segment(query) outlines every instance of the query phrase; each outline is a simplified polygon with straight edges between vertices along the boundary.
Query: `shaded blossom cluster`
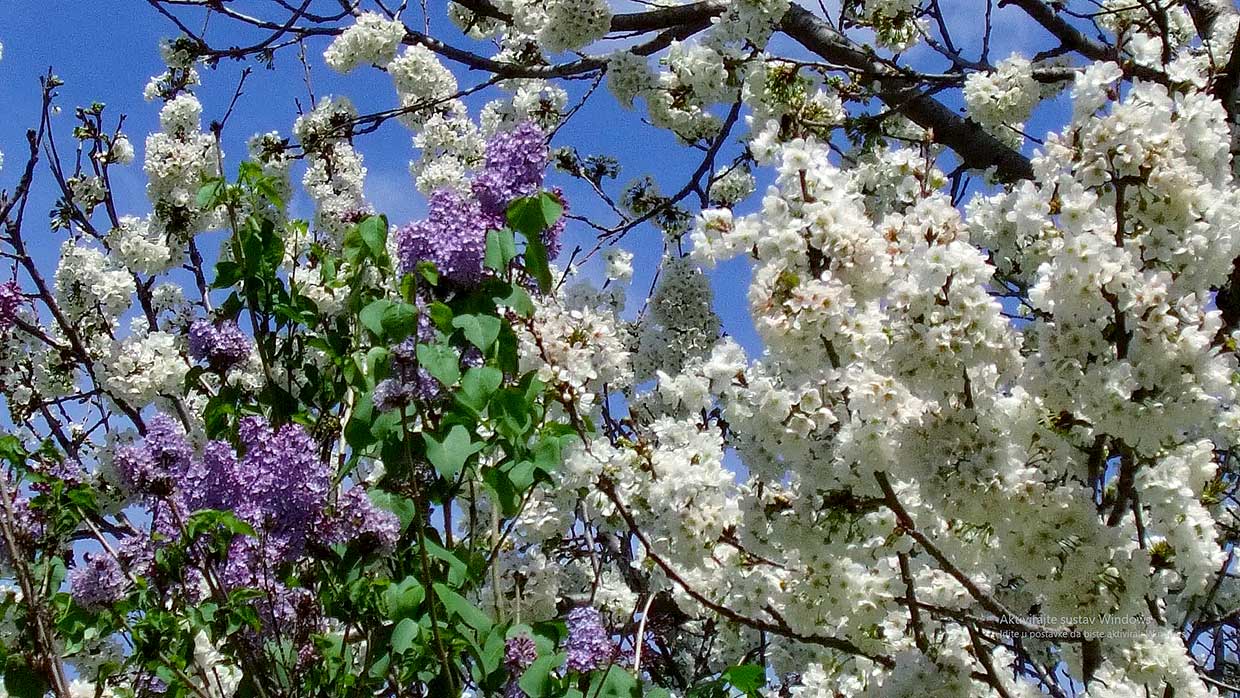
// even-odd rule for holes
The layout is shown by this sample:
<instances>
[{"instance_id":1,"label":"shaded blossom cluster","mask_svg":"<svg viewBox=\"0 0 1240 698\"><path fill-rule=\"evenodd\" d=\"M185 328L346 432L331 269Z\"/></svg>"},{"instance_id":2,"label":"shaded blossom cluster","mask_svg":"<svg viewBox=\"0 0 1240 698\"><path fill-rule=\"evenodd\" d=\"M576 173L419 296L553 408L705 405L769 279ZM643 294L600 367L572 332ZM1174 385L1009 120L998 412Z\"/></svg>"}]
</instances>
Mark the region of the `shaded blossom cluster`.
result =
<instances>
[{"instance_id":1,"label":"shaded blossom cluster","mask_svg":"<svg viewBox=\"0 0 1240 698\"><path fill-rule=\"evenodd\" d=\"M253 344L252 340L241 330L235 322L227 321L216 323L201 318L192 324L188 333L189 354L196 360L205 361L213 367L225 368L236 364L246 359L250 354Z\"/></svg>"},{"instance_id":2,"label":"shaded blossom cluster","mask_svg":"<svg viewBox=\"0 0 1240 698\"><path fill-rule=\"evenodd\" d=\"M3 331L13 324L17 316L17 312L23 303L23 297L19 286L13 280L0 285L0 331Z\"/></svg>"},{"instance_id":3,"label":"shaded blossom cluster","mask_svg":"<svg viewBox=\"0 0 1240 698\"><path fill-rule=\"evenodd\" d=\"M128 586L128 580L118 561L112 555L105 553L85 553L84 563L73 571L69 577L71 593L78 604L88 609L96 610L108 607L123 598Z\"/></svg>"}]
</instances>

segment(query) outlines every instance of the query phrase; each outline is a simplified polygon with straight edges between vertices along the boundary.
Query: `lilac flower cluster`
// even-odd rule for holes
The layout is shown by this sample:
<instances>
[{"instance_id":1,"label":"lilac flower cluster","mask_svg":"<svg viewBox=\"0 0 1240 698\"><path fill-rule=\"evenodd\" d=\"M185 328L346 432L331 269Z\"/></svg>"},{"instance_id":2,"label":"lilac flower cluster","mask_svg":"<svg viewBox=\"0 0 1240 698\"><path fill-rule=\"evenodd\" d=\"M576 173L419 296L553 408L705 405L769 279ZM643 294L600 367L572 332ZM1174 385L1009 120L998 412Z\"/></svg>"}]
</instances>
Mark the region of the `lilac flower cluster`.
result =
<instances>
[{"instance_id":1,"label":"lilac flower cluster","mask_svg":"<svg viewBox=\"0 0 1240 698\"><path fill-rule=\"evenodd\" d=\"M332 486L331 473L326 463L319 458L318 445L301 426L292 423L275 430L261 417L247 417L239 423L239 437L245 450L237 480L244 492L234 508L240 516L289 547L290 556L300 554L307 536L318 520Z\"/></svg>"},{"instance_id":2,"label":"lilac flower cluster","mask_svg":"<svg viewBox=\"0 0 1240 698\"><path fill-rule=\"evenodd\" d=\"M458 286L467 286L477 283L482 278L486 234L491 225L490 219L483 215L477 202L463 197L455 191L443 188L430 196L427 219L410 223L396 232L397 253L401 269L406 272L413 272L420 261L431 261L438 271L441 281Z\"/></svg>"},{"instance_id":3,"label":"lilac flower cluster","mask_svg":"<svg viewBox=\"0 0 1240 698\"><path fill-rule=\"evenodd\" d=\"M18 285L15 281L10 281L0 285L0 332L11 326L16 318L18 310L24 302L24 298Z\"/></svg>"},{"instance_id":4,"label":"lilac flower cluster","mask_svg":"<svg viewBox=\"0 0 1240 698\"><path fill-rule=\"evenodd\" d=\"M538 127L529 121L519 124L509 131L495 134L486 144L485 168L475 176L471 186L472 191L484 215L503 221L508 205L515 199L532 195L540 190L549 159L549 154L544 135Z\"/></svg>"},{"instance_id":5,"label":"lilac flower cluster","mask_svg":"<svg viewBox=\"0 0 1240 698\"><path fill-rule=\"evenodd\" d=\"M100 610L108 607L124 598L129 585L128 580L118 561L110 554L85 553L84 563L75 568L69 575L70 591L75 601L84 608L91 610Z\"/></svg>"},{"instance_id":6,"label":"lilac flower cluster","mask_svg":"<svg viewBox=\"0 0 1240 698\"><path fill-rule=\"evenodd\" d=\"M167 415L157 414L147 422L147 432L143 441L119 447L114 457L114 465L122 486L132 495L171 495L173 483L183 480L192 464L194 454L193 449L180 426Z\"/></svg>"},{"instance_id":7,"label":"lilac flower cluster","mask_svg":"<svg viewBox=\"0 0 1240 698\"><path fill-rule=\"evenodd\" d=\"M354 486L341 495L336 506L336 514L333 518L328 529L326 539L332 543L347 543L358 540L371 540L382 550L390 551L394 549L400 534L400 521L393 513L376 507L361 486Z\"/></svg>"},{"instance_id":8,"label":"lilac flower cluster","mask_svg":"<svg viewBox=\"0 0 1240 698\"><path fill-rule=\"evenodd\" d=\"M538 658L537 648L532 638L525 634L520 634L508 639L505 646L504 665L509 677L504 693L504 698L525 698L526 694L519 686L519 679L522 675Z\"/></svg>"},{"instance_id":9,"label":"lilac flower cluster","mask_svg":"<svg viewBox=\"0 0 1240 698\"><path fill-rule=\"evenodd\" d=\"M429 401L440 395L440 386L437 380L427 371L419 366L416 356L416 346L419 341L426 342L433 338L434 330L428 315L422 312L419 316L419 326L415 337L411 337L393 347L390 352L390 368L393 376L384 380L377 385L372 395L373 403L378 410L385 411L402 407L416 400Z\"/></svg>"},{"instance_id":10,"label":"lilac flower cluster","mask_svg":"<svg viewBox=\"0 0 1240 698\"><path fill-rule=\"evenodd\" d=\"M324 530L331 541L345 542L365 537L388 549L395 545L400 532L397 517L372 505L363 488L355 486L341 496L338 506L330 512L326 504L333 487L331 467L319 457L319 446L301 426L291 424L276 428L260 417L245 417L238 426L241 456L225 441L209 441L198 455L183 430L171 417L159 413L147 421L147 432L141 441L118 448L113 460L124 489L146 499L156 538L132 536L121 542L118 554L125 567L138 574L149 566L153 553L152 542L179 537L184 518L196 510L213 509L233 512L259 532L257 537L238 536L230 542L227 558L218 575L227 588L254 587L267 591L260 613L269 627L305 616L307 599L279 582L276 568L303 555L312 534ZM113 587L107 583L115 571L92 557L77 575L73 593L81 604L99 603Z\"/></svg>"},{"instance_id":11,"label":"lilac flower cluster","mask_svg":"<svg viewBox=\"0 0 1240 698\"><path fill-rule=\"evenodd\" d=\"M581 673L596 670L612 662L615 656L615 648L597 610L584 606L573 609L566 619L569 635L566 646L568 670Z\"/></svg>"},{"instance_id":12,"label":"lilac flower cluster","mask_svg":"<svg viewBox=\"0 0 1240 698\"><path fill-rule=\"evenodd\" d=\"M45 519L41 511L32 507L29 498L23 495L14 493L11 503L14 515L14 532L19 550L34 547L45 536ZM0 566L11 564L8 547L0 544ZM8 482L10 488L15 488L11 478ZM8 477L4 473L0 477Z\"/></svg>"},{"instance_id":13,"label":"lilac flower cluster","mask_svg":"<svg viewBox=\"0 0 1240 698\"><path fill-rule=\"evenodd\" d=\"M544 133L532 122L523 122L509 131L496 134L487 142L484 168L476 173L471 184L472 197L466 197L452 190L439 190L431 195L427 219L405 225L395 232L398 257L402 271L411 273L422 260L434 263L443 281L456 286L474 285L482 278L486 236L488 230L504 228L506 211L512 200L535 194L541 189L549 155ZM558 223L546 235L545 242L552 257L559 251L559 234L564 224Z\"/></svg>"},{"instance_id":14,"label":"lilac flower cluster","mask_svg":"<svg viewBox=\"0 0 1240 698\"><path fill-rule=\"evenodd\" d=\"M229 321L214 323L204 319L199 319L192 324L188 333L189 353L196 360L205 361L214 368L223 370L245 360L250 354L253 345L252 341L238 326L235 322Z\"/></svg>"},{"instance_id":15,"label":"lilac flower cluster","mask_svg":"<svg viewBox=\"0 0 1240 698\"><path fill-rule=\"evenodd\" d=\"M518 677L538 659L538 652L534 641L528 634L519 634L508 639L505 646L504 665L510 676Z\"/></svg>"}]
</instances>

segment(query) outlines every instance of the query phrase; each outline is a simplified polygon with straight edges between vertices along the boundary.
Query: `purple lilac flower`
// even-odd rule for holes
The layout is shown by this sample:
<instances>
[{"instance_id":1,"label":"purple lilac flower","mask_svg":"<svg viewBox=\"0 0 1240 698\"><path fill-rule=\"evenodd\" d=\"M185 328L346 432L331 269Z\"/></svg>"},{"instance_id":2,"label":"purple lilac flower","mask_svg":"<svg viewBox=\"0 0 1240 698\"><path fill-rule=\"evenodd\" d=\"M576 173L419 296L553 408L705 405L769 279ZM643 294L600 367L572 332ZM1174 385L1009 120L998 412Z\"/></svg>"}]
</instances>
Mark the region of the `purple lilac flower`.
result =
<instances>
[{"instance_id":1,"label":"purple lilac flower","mask_svg":"<svg viewBox=\"0 0 1240 698\"><path fill-rule=\"evenodd\" d=\"M505 646L504 665L510 676L518 677L538 659L538 652L534 641L528 634L519 634L508 639Z\"/></svg>"},{"instance_id":2,"label":"purple lilac flower","mask_svg":"<svg viewBox=\"0 0 1240 698\"><path fill-rule=\"evenodd\" d=\"M414 396L413 387L393 378L389 378L382 381L376 386L372 394L372 400L375 408L381 411L387 411L400 408L409 404Z\"/></svg>"},{"instance_id":3,"label":"purple lilac flower","mask_svg":"<svg viewBox=\"0 0 1240 698\"><path fill-rule=\"evenodd\" d=\"M486 233L493 226L491 219L483 214L477 202L466 198L451 190L443 189L430 195L427 219L411 223L397 230L395 234L398 260L402 271L408 273L415 270L419 262L428 261L434 263L442 282L459 286L468 286L476 283L482 278Z\"/></svg>"},{"instance_id":4,"label":"purple lilac flower","mask_svg":"<svg viewBox=\"0 0 1240 698\"><path fill-rule=\"evenodd\" d=\"M180 484L183 494L185 507L189 512L204 509L229 510L236 509L242 498L240 465L231 444L220 441L209 441L204 448L202 456L188 468Z\"/></svg>"},{"instance_id":5,"label":"purple lilac flower","mask_svg":"<svg viewBox=\"0 0 1240 698\"><path fill-rule=\"evenodd\" d=\"M213 367L225 369L247 358L250 354L252 347L252 341L238 326L235 322L229 321L214 323L204 319L199 319L192 324L188 333L189 354L196 360L204 360Z\"/></svg>"},{"instance_id":6,"label":"purple lilac flower","mask_svg":"<svg viewBox=\"0 0 1240 698\"><path fill-rule=\"evenodd\" d=\"M567 667L569 671L582 673L596 670L610 663L614 657L615 648L606 629L603 625L601 615L593 608L584 606L573 609L566 618L569 635L566 647L567 655Z\"/></svg>"},{"instance_id":7,"label":"purple lilac flower","mask_svg":"<svg viewBox=\"0 0 1240 698\"><path fill-rule=\"evenodd\" d=\"M149 538L141 535L133 534L120 539L116 547L116 553L121 563L136 577L147 576L150 572L154 559L154 555Z\"/></svg>"},{"instance_id":8,"label":"purple lilac flower","mask_svg":"<svg viewBox=\"0 0 1240 698\"><path fill-rule=\"evenodd\" d=\"M12 325L17 315L18 310L25 301L20 288L15 281L10 281L0 285L0 333Z\"/></svg>"},{"instance_id":9,"label":"purple lilac flower","mask_svg":"<svg viewBox=\"0 0 1240 698\"><path fill-rule=\"evenodd\" d=\"M104 609L124 598L129 583L119 563L110 555L86 553L84 557L84 564L74 569L69 578L70 588L73 599L82 607L92 610Z\"/></svg>"},{"instance_id":10,"label":"purple lilac flower","mask_svg":"<svg viewBox=\"0 0 1240 698\"><path fill-rule=\"evenodd\" d=\"M127 491L137 494L168 494L173 482L180 479L191 466L193 458L193 449L180 425L167 415L157 414L147 422L147 432L143 441L120 447L114 457L114 464L122 485Z\"/></svg>"},{"instance_id":11,"label":"purple lilac flower","mask_svg":"<svg viewBox=\"0 0 1240 698\"><path fill-rule=\"evenodd\" d=\"M376 542L381 549L390 551L394 548L400 534L400 521L393 513L377 507L370 499L363 487L354 486L341 495L337 503L337 509L334 519L328 522L327 531L327 540L332 543L348 543L362 539L368 539Z\"/></svg>"},{"instance_id":12,"label":"purple lilac flower","mask_svg":"<svg viewBox=\"0 0 1240 698\"><path fill-rule=\"evenodd\" d=\"M484 214L503 221L508 205L515 199L532 195L540 190L549 158L549 154L544 135L536 125L527 121L519 124L509 131L496 134L486 143L485 168L476 175L472 184L472 190Z\"/></svg>"},{"instance_id":13,"label":"purple lilac flower","mask_svg":"<svg viewBox=\"0 0 1240 698\"><path fill-rule=\"evenodd\" d=\"M275 431L262 417L247 417L239 424L239 436L246 450L239 469L241 476L238 484L246 494L247 507L238 510L240 515L256 517L250 523L273 534L287 536L292 555L299 554L307 535L317 520L331 488L331 474L328 467L319 457L317 444L300 425L288 424Z\"/></svg>"}]
</instances>

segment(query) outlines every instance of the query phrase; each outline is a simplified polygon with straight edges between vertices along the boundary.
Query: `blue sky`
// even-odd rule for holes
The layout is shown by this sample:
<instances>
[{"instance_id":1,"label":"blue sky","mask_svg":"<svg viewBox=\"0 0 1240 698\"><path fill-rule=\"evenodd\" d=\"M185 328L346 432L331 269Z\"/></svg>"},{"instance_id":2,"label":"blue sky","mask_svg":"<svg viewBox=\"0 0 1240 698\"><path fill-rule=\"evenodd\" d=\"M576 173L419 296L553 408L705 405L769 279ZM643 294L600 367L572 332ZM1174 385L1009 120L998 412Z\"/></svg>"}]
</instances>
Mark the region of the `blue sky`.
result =
<instances>
[{"instance_id":1,"label":"blue sky","mask_svg":"<svg viewBox=\"0 0 1240 698\"><path fill-rule=\"evenodd\" d=\"M142 215L149 210L141 167L144 136L158 127L158 104L145 102L141 91L149 78L163 70L157 47L159 38L175 36L174 27L146 4L130 0L11 0L0 4L0 40L5 46L0 66L0 99L5 107L0 122L0 148L6 156L0 186L11 189L25 160L25 131L38 122L38 77L50 68L65 81L58 103L63 109L53 122L63 158L72 159L73 108L99 100L106 103L113 122L122 113L139 156L133 165L113 171L114 192L122 214ZM623 165L619 185L650 173L667 193L679 189L698 161L667 132L642 124L640 113L622 109L603 88L557 136L555 145L575 145L583 155L596 153L614 156ZM277 130L287 135L301 105L309 102L294 48L277 55L273 71L256 66L225 132L224 148L230 173L245 153L245 141L255 133ZM406 166L413 155L410 132L393 120L358 142L368 167L367 192L373 204L396 224L415 218L423 211L424 199L414 188ZM361 69L343 77L322 65L325 38L308 44L314 91L319 98L329 94L345 94L364 112L395 107L396 98L388 77L375 69ZM746 297L748 270L745 260L735 260L712 273L717 307L726 329L755 355L762 350L749 320ZM26 238L45 269L52 269L63 235L47 228L45 215L57 198L49 174L39 173L27 220ZM204 70L199 95L204 104L204 124L223 115L236 87L242 64L224 61L216 70ZM996 30L991 54L994 61L1043 36L1016 9L996 10ZM644 293L661 251L661 234L645 225L623 243L638 256L633 295ZM975 43L985 0L947 0L946 11L959 18L960 44ZM551 182L565 186L574 210L610 221L601 205L567 177L552 175ZM444 17L442 0L431 3L432 33L485 54L490 49L463 38ZM217 18L209 35L216 45L252 43L253 35L239 32ZM1043 133L1063 115L1062 99L1040 110L1028 131ZM572 224L565 249L593 246L593 232L582 224ZM942 60L923 47L910 56L930 70L944 70ZM472 115L499 93L489 91L468 99ZM450 64L464 87L485 78ZM295 215L309 216L309 203L302 194L294 203ZM779 53L800 52L785 38L773 47ZM209 233L203 249L213 250L221 234ZM415 8L405 17L416 26L422 22ZM740 209L747 212L760 204L760 195ZM585 85L576 81L568 89L579 92Z\"/></svg>"}]
</instances>

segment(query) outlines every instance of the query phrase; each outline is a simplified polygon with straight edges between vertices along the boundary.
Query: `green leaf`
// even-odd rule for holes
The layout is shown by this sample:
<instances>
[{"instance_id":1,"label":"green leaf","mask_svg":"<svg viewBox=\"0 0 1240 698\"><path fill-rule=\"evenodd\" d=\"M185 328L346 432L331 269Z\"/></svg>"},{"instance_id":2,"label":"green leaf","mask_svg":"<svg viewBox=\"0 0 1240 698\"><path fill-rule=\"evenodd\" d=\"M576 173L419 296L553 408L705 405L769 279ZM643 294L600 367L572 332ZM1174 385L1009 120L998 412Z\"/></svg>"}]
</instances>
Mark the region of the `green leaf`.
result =
<instances>
[{"instance_id":1,"label":"green leaf","mask_svg":"<svg viewBox=\"0 0 1240 698\"><path fill-rule=\"evenodd\" d=\"M359 236L375 259L380 259L386 252L386 246L388 226L385 218L381 216L369 216L358 225Z\"/></svg>"},{"instance_id":2,"label":"green leaf","mask_svg":"<svg viewBox=\"0 0 1240 698\"><path fill-rule=\"evenodd\" d=\"M411 575L400 582L391 585L384 591L384 598L388 611L388 618L395 620L414 618L418 608L425 597L425 590L415 577Z\"/></svg>"},{"instance_id":3,"label":"green leaf","mask_svg":"<svg viewBox=\"0 0 1240 698\"><path fill-rule=\"evenodd\" d=\"M359 313L359 321L379 339L391 343L397 343L410 335L416 326L418 310L415 306L402 302L395 302L385 299L378 299L365 306Z\"/></svg>"},{"instance_id":4,"label":"green leaf","mask_svg":"<svg viewBox=\"0 0 1240 698\"><path fill-rule=\"evenodd\" d=\"M451 347L444 344L418 344L417 349L417 356L421 365L434 377L446 386L451 386L460 378L459 357L456 351Z\"/></svg>"},{"instance_id":5,"label":"green leaf","mask_svg":"<svg viewBox=\"0 0 1240 698\"><path fill-rule=\"evenodd\" d=\"M545 192L536 196L517 199L511 203L507 212L507 222L516 230L522 233L526 240L524 259L526 271L538 282L540 290L545 294L550 290L552 282L547 251L542 239L542 233L553 225L563 212L563 206L554 195Z\"/></svg>"},{"instance_id":6,"label":"green leaf","mask_svg":"<svg viewBox=\"0 0 1240 698\"><path fill-rule=\"evenodd\" d=\"M343 255L346 260L355 265L367 257L377 260L383 259L386 254L387 226L386 218L379 216L370 216L353 226L346 232L343 244Z\"/></svg>"},{"instance_id":7,"label":"green leaf","mask_svg":"<svg viewBox=\"0 0 1240 698\"><path fill-rule=\"evenodd\" d=\"M437 301L430 304L428 311L431 319L435 326L446 334L451 334L453 327L452 322L454 315L453 311L448 305Z\"/></svg>"},{"instance_id":8,"label":"green leaf","mask_svg":"<svg viewBox=\"0 0 1240 698\"><path fill-rule=\"evenodd\" d=\"M243 278L243 273L240 265L234 261L224 260L217 263L215 267L215 278L212 282L211 287L217 289L227 288L234 285Z\"/></svg>"},{"instance_id":9,"label":"green leaf","mask_svg":"<svg viewBox=\"0 0 1240 698\"><path fill-rule=\"evenodd\" d=\"M449 431L446 437L440 440L429 434L424 434L427 456L439 474L446 479L453 479L460 471L467 459L482 448L485 444L472 442L469 432L464 426L454 424Z\"/></svg>"},{"instance_id":10,"label":"green leaf","mask_svg":"<svg viewBox=\"0 0 1240 698\"><path fill-rule=\"evenodd\" d=\"M482 473L484 482L492 492L504 516L514 516L519 508L521 499L519 493L507 473L497 468L485 468Z\"/></svg>"},{"instance_id":11,"label":"green leaf","mask_svg":"<svg viewBox=\"0 0 1240 698\"><path fill-rule=\"evenodd\" d=\"M629 672L617 666L610 666L605 674L595 676L592 682L592 689L586 694L602 698L640 698L639 684Z\"/></svg>"},{"instance_id":12,"label":"green leaf","mask_svg":"<svg viewBox=\"0 0 1240 698\"><path fill-rule=\"evenodd\" d=\"M417 273L428 282L431 286L437 286L439 282L440 274L433 262L423 260L418 263L416 269Z\"/></svg>"},{"instance_id":13,"label":"green leaf","mask_svg":"<svg viewBox=\"0 0 1240 698\"><path fill-rule=\"evenodd\" d=\"M237 517L233 512L208 509L204 509L195 512L187 517L185 525L187 536L192 539L200 535L216 529L221 529L234 535L242 535L250 537L258 537L251 525Z\"/></svg>"},{"instance_id":14,"label":"green leaf","mask_svg":"<svg viewBox=\"0 0 1240 698\"><path fill-rule=\"evenodd\" d=\"M408 527L416 514L416 506L412 500L401 495L378 489L370 488L367 493L369 497L375 505L396 515L401 525L402 531Z\"/></svg>"},{"instance_id":15,"label":"green leaf","mask_svg":"<svg viewBox=\"0 0 1240 698\"><path fill-rule=\"evenodd\" d=\"M21 656L9 656L4 673L4 687L9 695L13 698L42 698L50 688L41 674L28 665Z\"/></svg>"},{"instance_id":16,"label":"green leaf","mask_svg":"<svg viewBox=\"0 0 1240 698\"><path fill-rule=\"evenodd\" d=\"M722 672L722 678L734 688L748 696L757 696L761 694L761 690L766 684L766 673L764 668L757 665L748 664L734 666Z\"/></svg>"},{"instance_id":17,"label":"green leaf","mask_svg":"<svg viewBox=\"0 0 1240 698\"><path fill-rule=\"evenodd\" d=\"M404 618L397 625L393 631L391 642L392 651L398 654L403 653L411 649L420 629L416 622L411 618Z\"/></svg>"},{"instance_id":18,"label":"green leaf","mask_svg":"<svg viewBox=\"0 0 1240 698\"><path fill-rule=\"evenodd\" d=\"M528 238L537 237L555 223L563 213L563 206L554 195L545 192L538 195L517 199L512 202L507 211L507 221L510 226Z\"/></svg>"},{"instance_id":19,"label":"green leaf","mask_svg":"<svg viewBox=\"0 0 1240 698\"><path fill-rule=\"evenodd\" d=\"M452 321L453 326L462 330L466 338L476 347L485 352L493 345L499 335L501 323L499 318L487 315L474 314L472 315L457 315Z\"/></svg>"},{"instance_id":20,"label":"green leaf","mask_svg":"<svg viewBox=\"0 0 1240 698\"><path fill-rule=\"evenodd\" d=\"M427 538L425 542L427 551L429 555L447 564L449 569L448 582L455 586L462 586L469 576L469 566L456 553Z\"/></svg>"},{"instance_id":21,"label":"green leaf","mask_svg":"<svg viewBox=\"0 0 1240 698\"><path fill-rule=\"evenodd\" d=\"M196 198L196 203L199 208L208 208L213 207L218 204L222 193L227 185L225 181L217 178L209 180L199 188Z\"/></svg>"},{"instance_id":22,"label":"green leaf","mask_svg":"<svg viewBox=\"0 0 1240 698\"><path fill-rule=\"evenodd\" d=\"M433 588L447 610L461 618L461 620L474 629L483 632L488 632L492 626L490 618L471 604L468 600L442 583L436 583Z\"/></svg>"},{"instance_id":23,"label":"green leaf","mask_svg":"<svg viewBox=\"0 0 1240 698\"><path fill-rule=\"evenodd\" d=\"M524 256L526 270L538 283L540 291L545 294L551 290L552 281L546 248L539 236L527 237L527 243Z\"/></svg>"},{"instance_id":24,"label":"green leaf","mask_svg":"<svg viewBox=\"0 0 1240 698\"><path fill-rule=\"evenodd\" d=\"M374 442L371 429L374 417L374 411L373 399L371 393L366 393L359 396L356 400L349 421L345 426L344 433L346 441L353 449L362 449Z\"/></svg>"},{"instance_id":25,"label":"green leaf","mask_svg":"<svg viewBox=\"0 0 1240 698\"><path fill-rule=\"evenodd\" d=\"M506 284L501 293L496 293L492 298L497 305L509 308L522 317L529 317L534 314L535 308L528 292L518 284Z\"/></svg>"},{"instance_id":26,"label":"green leaf","mask_svg":"<svg viewBox=\"0 0 1240 698\"><path fill-rule=\"evenodd\" d=\"M485 674L491 674L499 669L502 663L506 647L505 638L504 634L500 632L493 632L487 638L480 656L482 667Z\"/></svg>"},{"instance_id":27,"label":"green leaf","mask_svg":"<svg viewBox=\"0 0 1240 698\"><path fill-rule=\"evenodd\" d=\"M562 666L566 659L566 655L562 652L550 655L546 655L535 660L518 681L519 686L529 698L545 698L553 693L554 685L552 672Z\"/></svg>"},{"instance_id":28,"label":"green leaf","mask_svg":"<svg viewBox=\"0 0 1240 698\"><path fill-rule=\"evenodd\" d=\"M492 230L487 233L485 256L485 267L494 271L502 271L506 269L509 263L516 255L515 243L513 233L507 230Z\"/></svg>"},{"instance_id":29,"label":"green leaf","mask_svg":"<svg viewBox=\"0 0 1240 698\"><path fill-rule=\"evenodd\" d=\"M490 398L502 383L503 375L500 370L489 366L472 367L465 373L461 381L461 391L456 395L459 401L477 412L482 412Z\"/></svg>"}]
</instances>

